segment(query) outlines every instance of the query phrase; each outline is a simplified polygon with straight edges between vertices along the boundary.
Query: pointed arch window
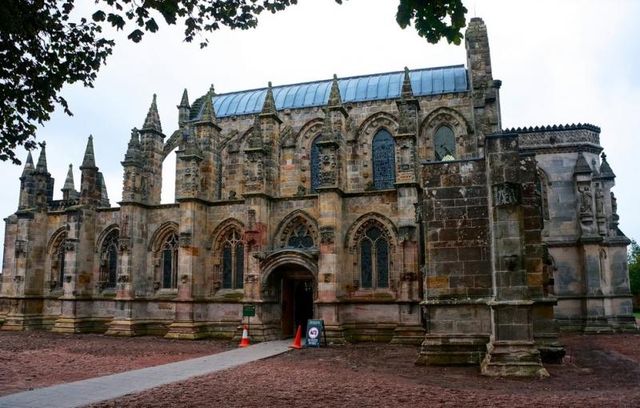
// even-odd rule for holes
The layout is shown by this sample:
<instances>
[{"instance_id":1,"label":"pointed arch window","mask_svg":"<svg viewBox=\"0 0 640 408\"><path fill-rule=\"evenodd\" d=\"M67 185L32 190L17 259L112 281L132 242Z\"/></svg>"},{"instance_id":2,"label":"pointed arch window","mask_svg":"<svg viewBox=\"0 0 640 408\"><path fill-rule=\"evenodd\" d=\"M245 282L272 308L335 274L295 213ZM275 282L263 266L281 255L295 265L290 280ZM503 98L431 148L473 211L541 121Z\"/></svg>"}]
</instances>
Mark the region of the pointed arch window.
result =
<instances>
[{"instance_id":1,"label":"pointed arch window","mask_svg":"<svg viewBox=\"0 0 640 408\"><path fill-rule=\"evenodd\" d=\"M311 146L310 157L311 181L311 192L316 193L318 188L320 184L320 179L319 175L320 171L320 150L317 143L320 139L320 136L317 136L314 140Z\"/></svg>"},{"instance_id":2,"label":"pointed arch window","mask_svg":"<svg viewBox=\"0 0 640 408\"><path fill-rule=\"evenodd\" d=\"M244 277L244 244L241 238L240 231L233 229L226 233L222 245L221 258L222 256L222 287L225 289L242 289Z\"/></svg>"},{"instance_id":3,"label":"pointed arch window","mask_svg":"<svg viewBox=\"0 0 640 408\"><path fill-rule=\"evenodd\" d=\"M381 129L375 135L372 142L373 179L374 189L390 189L394 187L395 179L395 143L393 138L388 131Z\"/></svg>"},{"instance_id":4,"label":"pointed arch window","mask_svg":"<svg viewBox=\"0 0 640 408\"><path fill-rule=\"evenodd\" d=\"M66 248L65 249L66 234L62 234L58 239L51 254L51 289L60 289L63 285L65 268Z\"/></svg>"},{"instance_id":5,"label":"pointed arch window","mask_svg":"<svg viewBox=\"0 0 640 408\"><path fill-rule=\"evenodd\" d=\"M361 288L389 288L389 243L385 235L380 227L374 225L369 227L365 232L359 244L360 250L360 256Z\"/></svg>"},{"instance_id":6,"label":"pointed arch window","mask_svg":"<svg viewBox=\"0 0 640 408\"><path fill-rule=\"evenodd\" d=\"M118 242L119 234L117 230L110 232L104 240L101 249L101 256L100 254L101 263L99 281L102 288L115 288L116 284L118 257Z\"/></svg>"},{"instance_id":7,"label":"pointed arch window","mask_svg":"<svg viewBox=\"0 0 640 408\"><path fill-rule=\"evenodd\" d=\"M450 127L446 126L440 126L436 132L434 138L434 145L435 159L438 161L447 161L456 159L455 138L454 132Z\"/></svg>"},{"instance_id":8,"label":"pointed arch window","mask_svg":"<svg viewBox=\"0 0 640 408\"><path fill-rule=\"evenodd\" d=\"M173 231L165 240L161 248L162 288L167 289L177 288L178 255L178 235Z\"/></svg>"}]
</instances>

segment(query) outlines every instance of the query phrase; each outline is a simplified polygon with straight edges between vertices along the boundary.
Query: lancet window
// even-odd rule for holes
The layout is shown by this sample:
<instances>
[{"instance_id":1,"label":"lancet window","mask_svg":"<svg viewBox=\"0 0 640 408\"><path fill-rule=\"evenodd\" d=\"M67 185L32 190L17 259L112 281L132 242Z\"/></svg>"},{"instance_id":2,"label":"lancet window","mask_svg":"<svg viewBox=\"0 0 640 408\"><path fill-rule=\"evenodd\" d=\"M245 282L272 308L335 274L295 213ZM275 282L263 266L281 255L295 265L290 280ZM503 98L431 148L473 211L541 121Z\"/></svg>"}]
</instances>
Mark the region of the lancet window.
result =
<instances>
[{"instance_id":1,"label":"lancet window","mask_svg":"<svg viewBox=\"0 0 640 408\"><path fill-rule=\"evenodd\" d=\"M222 286L225 289L239 289L243 288L244 272L244 244L241 238L241 233L234 228L225 233L223 240L221 244Z\"/></svg>"},{"instance_id":2,"label":"lancet window","mask_svg":"<svg viewBox=\"0 0 640 408\"><path fill-rule=\"evenodd\" d=\"M361 239L359 244L360 260L360 270L361 274L360 285L363 288L389 288L389 270L390 258L389 243L382 229L376 225L372 225L366 230Z\"/></svg>"},{"instance_id":3,"label":"lancet window","mask_svg":"<svg viewBox=\"0 0 640 408\"><path fill-rule=\"evenodd\" d=\"M374 189L390 189L394 187L395 179L395 143L392 136L388 131L381 129L376 134L373 139L372 146L373 174Z\"/></svg>"},{"instance_id":4,"label":"lancet window","mask_svg":"<svg viewBox=\"0 0 640 408\"><path fill-rule=\"evenodd\" d=\"M117 267L118 259L118 242L119 234L117 230L112 230L105 238L102 244L100 257L101 263L99 281L103 288L114 288L116 285Z\"/></svg>"},{"instance_id":5,"label":"lancet window","mask_svg":"<svg viewBox=\"0 0 640 408\"><path fill-rule=\"evenodd\" d=\"M161 248L161 265L162 279L161 283L163 289L177 288L178 255L178 238L177 233L173 232L167 236Z\"/></svg>"}]
</instances>

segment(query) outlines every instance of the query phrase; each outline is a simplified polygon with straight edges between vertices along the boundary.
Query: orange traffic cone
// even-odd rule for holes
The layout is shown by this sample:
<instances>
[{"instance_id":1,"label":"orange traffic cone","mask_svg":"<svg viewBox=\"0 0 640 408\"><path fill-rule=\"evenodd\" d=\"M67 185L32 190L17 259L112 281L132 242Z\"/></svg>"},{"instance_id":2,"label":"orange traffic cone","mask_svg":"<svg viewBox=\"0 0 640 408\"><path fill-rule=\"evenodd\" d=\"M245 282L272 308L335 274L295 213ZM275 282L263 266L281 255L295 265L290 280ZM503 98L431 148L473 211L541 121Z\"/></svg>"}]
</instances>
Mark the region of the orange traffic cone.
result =
<instances>
[{"instance_id":1,"label":"orange traffic cone","mask_svg":"<svg viewBox=\"0 0 640 408\"><path fill-rule=\"evenodd\" d=\"M301 325L299 325L292 345L288 346L291 348L300 349L302 348L301 342L302 334L302 329Z\"/></svg>"},{"instance_id":2,"label":"orange traffic cone","mask_svg":"<svg viewBox=\"0 0 640 408\"><path fill-rule=\"evenodd\" d=\"M248 330L246 325L244 325L243 328L242 336L241 340L239 344L239 347L246 347L250 345L250 340L248 334Z\"/></svg>"}]
</instances>

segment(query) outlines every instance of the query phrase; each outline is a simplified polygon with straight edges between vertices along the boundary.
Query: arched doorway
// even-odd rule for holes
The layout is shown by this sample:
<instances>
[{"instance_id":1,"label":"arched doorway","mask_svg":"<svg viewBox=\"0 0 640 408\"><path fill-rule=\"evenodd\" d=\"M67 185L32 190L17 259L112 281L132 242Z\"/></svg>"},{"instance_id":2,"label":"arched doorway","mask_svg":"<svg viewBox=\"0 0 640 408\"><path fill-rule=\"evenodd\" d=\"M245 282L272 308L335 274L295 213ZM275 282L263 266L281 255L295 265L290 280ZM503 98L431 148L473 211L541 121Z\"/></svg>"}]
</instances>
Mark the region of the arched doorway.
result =
<instances>
[{"instance_id":1,"label":"arched doorway","mask_svg":"<svg viewBox=\"0 0 640 408\"><path fill-rule=\"evenodd\" d=\"M263 264L263 301L272 302L273 307L271 316L275 323L280 326L282 337L294 336L298 326L302 326L303 332L306 328L307 320L316 317L314 302L317 292L317 286L315 257L308 251L287 249L271 255Z\"/></svg>"},{"instance_id":2,"label":"arched doorway","mask_svg":"<svg viewBox=\"0 0 640 408\"><path fill-rule=\"evenodd\" d=\"M274 298L279 304L278 310L280 317L280 326L284 337L294 336L298 326L302 326L303 333L305 331L307 320L314 317L314 295L316 286L312 273L300 265L292 264L286 264L278 267L270 273L267 283L273 289Z\"/></svg>"}]
</instances>

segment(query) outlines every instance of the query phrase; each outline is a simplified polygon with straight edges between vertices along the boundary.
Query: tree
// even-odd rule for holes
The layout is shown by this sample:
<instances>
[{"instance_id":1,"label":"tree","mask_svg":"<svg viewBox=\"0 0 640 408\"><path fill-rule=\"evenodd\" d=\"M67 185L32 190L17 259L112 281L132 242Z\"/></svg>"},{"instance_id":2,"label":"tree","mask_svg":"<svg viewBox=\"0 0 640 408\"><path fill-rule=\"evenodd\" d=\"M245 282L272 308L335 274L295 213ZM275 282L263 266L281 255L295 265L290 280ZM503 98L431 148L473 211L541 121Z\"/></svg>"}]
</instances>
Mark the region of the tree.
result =
<instances>
[{"instance_id":1,"label":"tree","mask_svg":"<svg viewBox=\"0 0 640 408\"><path fill-rule=\"evenodd\" d=\"M171 25L180 24L184 26L185 41L190 42L199 37L201 47L208 45L208 39L201 35L226 27L243 30L257 27L259 15L265 11L275 13L297 3L297 0L95 0L91 16L76 16L74 9L76 0L1 0L0 9L0 97L3 102L0 108L0 160L21 164L14 151L20 144L29 150L36 147L35 133L38 125L47 122L57 103L68 115L72 114L67 103L60 93L65 84L81 83L85 86L92 87L98 71L112 52L115 42L102 36L104 25L129 30L128 38L135 42L140 42L146 32L153 33L159 29L158 20ZM459 44L462 38L461 29L466 25L465 16L467 11L460 0L399 0L396 20L403 29L413 24L420 35L433 44L445 37L449 43ZM339 5L343 0L334 0Z\"/></svg>"},{"instance_id":2,"label":"tree","mask_svg":"<svg viewBox=\"0 0 640 408\"><path fill-rule=\"evenodd\" d=\"M640 247L636 241L632 240L629 250L628 257L628 265L630 284L630 291L637 300L640 295Z\"/></svg>"}]
</instances>

